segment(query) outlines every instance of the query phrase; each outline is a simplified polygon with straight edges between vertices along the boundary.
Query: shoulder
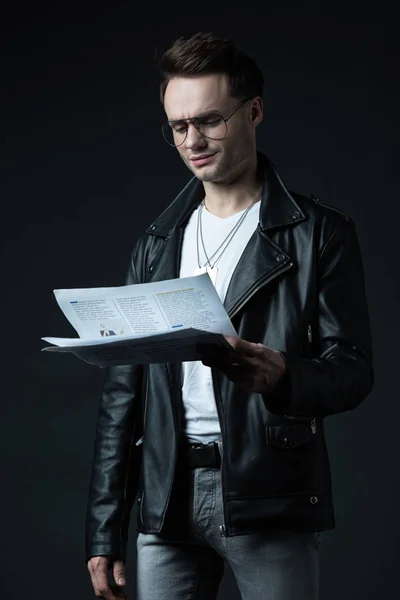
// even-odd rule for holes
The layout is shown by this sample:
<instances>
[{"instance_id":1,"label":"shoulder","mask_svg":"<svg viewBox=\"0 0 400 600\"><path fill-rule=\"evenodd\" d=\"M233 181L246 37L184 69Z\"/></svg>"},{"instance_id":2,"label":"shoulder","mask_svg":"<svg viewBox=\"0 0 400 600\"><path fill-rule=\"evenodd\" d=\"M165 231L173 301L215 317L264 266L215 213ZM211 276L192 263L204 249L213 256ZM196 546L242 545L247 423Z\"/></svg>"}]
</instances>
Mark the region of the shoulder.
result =
<instances>
[{"instance_id":1,"label":"shoulder","mask_svg":"<svg viewBox=\"0 0 400 600\"><path fill-rule=\"evenodd\" d=\"M318 197L312 194L308 196L292 192L291 193L298 204L302 209L306 215L316 222L316 224L325 225L342 230L353 229L355 225L353 218L347 213L332 205L325 202Z\"/></svg>"},{"instance_id":2,"label":"shoulder","mask_svg":"<svg viewBox=\"0 0 400 600\"><path fill-rule=\"evenodd\" d=\"M319 198L313 195L307 196L296 193L292 193L293 197L298 205L302 210L306 217L304 224L307 230L307 235L315 241L315 247L318 248L321 257L328 247L337 252L342 248L346 247L350 247L354 248L357 244L357 234L355 222L349 214L323 201Z\"/></svg>"}]
</instances>

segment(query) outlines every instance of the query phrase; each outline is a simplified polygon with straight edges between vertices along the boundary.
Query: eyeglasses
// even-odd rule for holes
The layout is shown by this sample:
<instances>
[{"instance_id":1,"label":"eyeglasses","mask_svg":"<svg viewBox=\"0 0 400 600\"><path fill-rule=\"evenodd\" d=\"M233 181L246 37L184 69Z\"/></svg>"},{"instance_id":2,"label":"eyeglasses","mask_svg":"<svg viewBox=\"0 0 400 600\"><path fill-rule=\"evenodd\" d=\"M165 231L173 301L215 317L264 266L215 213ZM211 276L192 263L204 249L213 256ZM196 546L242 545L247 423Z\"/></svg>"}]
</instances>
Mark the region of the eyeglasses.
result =
<instances>
[{"instance_id":1,"label":"eyeglasses","mask_svg":"<svg viewBox=\"0 0 400 600\"><path fill-rule=\"evenodd\" d=\"M177 147L183 144L186 140L190 123L192 123L200 134L207 138L215 140L223 139L227 134L228 130L227 121L251 98L246 98L227 118L223 118L220 114L215 113L204 116L187 119L168 121L162 125L162 133L164 138L169 145Z\"/></svg>"}]
</instances>

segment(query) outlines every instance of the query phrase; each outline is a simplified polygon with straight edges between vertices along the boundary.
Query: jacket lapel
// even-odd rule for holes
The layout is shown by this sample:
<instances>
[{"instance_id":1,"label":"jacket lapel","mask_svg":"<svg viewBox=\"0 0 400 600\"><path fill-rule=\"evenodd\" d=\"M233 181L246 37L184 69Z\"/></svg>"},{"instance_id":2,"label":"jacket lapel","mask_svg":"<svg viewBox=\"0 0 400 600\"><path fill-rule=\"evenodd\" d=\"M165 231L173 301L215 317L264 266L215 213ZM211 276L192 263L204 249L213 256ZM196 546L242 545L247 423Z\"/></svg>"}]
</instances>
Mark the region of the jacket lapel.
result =
<instances>
[{"instance_id":1,"label":"jacket lapel","mask_svg":"<svg viewBox=\"0 0 400 600\"><path fill-rule=\"evenodd\" d=\"M144 231L151 236L158 238L158 244L162 244L154 261L150 266L151 270L148 280L152 281L172 279L179 277L180 262L182 245L185 226L192 213L200 203L204 195L204 191L203 186L197 178L192 178L175 199L159 217Z\"/></svg>"},{"instance_id":2,"label":"jacket lapel","mask_svg":"<svg viewBox=\"0 0 400 600\"><path fill-rule=\"evenodd\" d=\"M262 231L258 228L254 233L248 243L235 269L230 281L224 302L224 306L231 319L253 295L262 287L280 275L294 266L294 264L290 257L280 248L265 236Z\"/></svg>"},{"instance_id":3,"label":"jacket lapel","mask_svg":"<svg viewBox=\"0 0 400 600\"><path fill-rule=\"evenodd\" d=\"M233 317L240 309L259 289L295 266L293 260L286 251L270 238L270 234L274 229L291 226L305 219L305 215L283 183L273 166L263 155L259 155L259 161L264 173L264 194L261 202L259 226L250 239L233 273L227 292L224 303L225 308L229 316Z\"/></svg>"}]
</instances>

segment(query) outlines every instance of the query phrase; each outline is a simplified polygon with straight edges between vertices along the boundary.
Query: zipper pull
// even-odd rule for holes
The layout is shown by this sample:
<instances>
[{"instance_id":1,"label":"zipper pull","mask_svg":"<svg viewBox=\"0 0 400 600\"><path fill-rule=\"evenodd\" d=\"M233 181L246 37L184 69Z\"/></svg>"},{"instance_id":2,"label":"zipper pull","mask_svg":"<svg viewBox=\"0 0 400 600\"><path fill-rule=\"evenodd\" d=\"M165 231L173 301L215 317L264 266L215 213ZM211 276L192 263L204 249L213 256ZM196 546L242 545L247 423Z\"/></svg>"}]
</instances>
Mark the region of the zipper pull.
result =
<instances>
[{"instance_id":1,"label":"zipper pull","mask_svg":"<svg viewBox=\"0 0 400 600\"><path fill-rule=\"evenodd\" d=\"M226 530L225 525L220 525L219 529L220 531L220 536L222 537L226 537Z\"/></svg>"},{"instance_id":2,"label":"zipper pull","mask_svg":"<svg viewBox=\"0 0 400 600\"><path fill-rule=\"evenodd\" d=\"M141 445L143 442L144 436L143 436L134 444L137 446Z\"/></svg>"},{"instance_id":3,"label":"zipper pull","mask_svg":"<svg viewBox=\"0 0 400 600\"><path fill-rule=\"evenodd\" d=\"M316 418L313 418L310 423L312 434L315 435L316 433Z\"/></svg>"},{"instance_id":4,"label":"zipper pull","mask_svg":"<svg viewBox=\"0 0 400 600\"><path fill-rule=\"evenodd\" d=\"M312 329L311 324L309 324L307 325L307 329L308 339L309 343L312 343Z\"/></svg>"}]
</instances>

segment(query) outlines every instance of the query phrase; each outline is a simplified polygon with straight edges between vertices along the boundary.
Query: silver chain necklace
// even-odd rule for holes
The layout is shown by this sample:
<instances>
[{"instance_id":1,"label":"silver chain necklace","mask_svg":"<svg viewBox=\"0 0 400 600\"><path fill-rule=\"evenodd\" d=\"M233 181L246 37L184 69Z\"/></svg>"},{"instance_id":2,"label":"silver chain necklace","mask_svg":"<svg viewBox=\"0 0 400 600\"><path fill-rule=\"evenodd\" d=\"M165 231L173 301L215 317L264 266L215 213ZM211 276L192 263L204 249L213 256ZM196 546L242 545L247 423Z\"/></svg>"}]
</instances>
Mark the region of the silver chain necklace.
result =
<instances>
[{"instance_id":1,"label":"silver chain necklace","mask_svg":"<svg viewBox=\"0 0 400 600\"><path fill-rule=\"evenodd\" d=\"M197 275L207 272L215 286L218 270L216 266L245 219L252 206L262 197L263 187L262 187L253 201L243 213L238 221L211 256L208 257L204 242L202 227L202 212L205 205L204 198L200 205L198 213L197 226L197 234L196 238L197 246L197 258L198 268L195 269L194 274ZM202 246L206 260L205 264L201 266L200 262L199 241L199 237L201 240ZM216 258L213 264L210 263L216 256Z\"/></svg>"}]
</instances>

